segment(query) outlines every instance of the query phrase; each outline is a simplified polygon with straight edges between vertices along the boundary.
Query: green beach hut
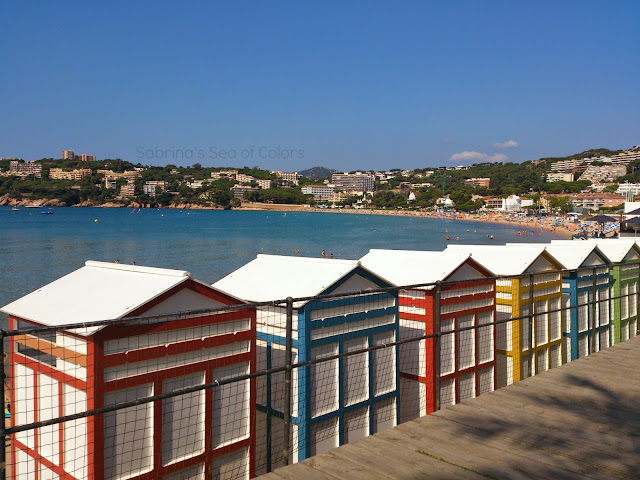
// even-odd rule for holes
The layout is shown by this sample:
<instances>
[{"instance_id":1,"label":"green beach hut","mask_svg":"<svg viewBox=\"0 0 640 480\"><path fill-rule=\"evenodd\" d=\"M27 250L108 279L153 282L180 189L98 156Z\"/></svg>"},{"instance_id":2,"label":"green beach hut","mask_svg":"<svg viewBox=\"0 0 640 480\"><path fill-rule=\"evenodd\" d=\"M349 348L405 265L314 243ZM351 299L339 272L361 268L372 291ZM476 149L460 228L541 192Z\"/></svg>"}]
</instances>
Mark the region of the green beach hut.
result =
<instances>
[{"instance_id":1,"label":"green beach hut","mask_svg":"<svg viewBox=\"0 0 640 480\"><path fill-rule=\"evenodd\" d=\"M640 278L640 248L634 239L589 239L583 241L596 243L599 248L613 263L610 271L611 285L611 294L613 309L611 322L613 327L612 339L614 344L620 343L636 336L638 324L638 290ZM579 240L552 240L551 244L570 244Z\"/></svg>"}]
</instances>

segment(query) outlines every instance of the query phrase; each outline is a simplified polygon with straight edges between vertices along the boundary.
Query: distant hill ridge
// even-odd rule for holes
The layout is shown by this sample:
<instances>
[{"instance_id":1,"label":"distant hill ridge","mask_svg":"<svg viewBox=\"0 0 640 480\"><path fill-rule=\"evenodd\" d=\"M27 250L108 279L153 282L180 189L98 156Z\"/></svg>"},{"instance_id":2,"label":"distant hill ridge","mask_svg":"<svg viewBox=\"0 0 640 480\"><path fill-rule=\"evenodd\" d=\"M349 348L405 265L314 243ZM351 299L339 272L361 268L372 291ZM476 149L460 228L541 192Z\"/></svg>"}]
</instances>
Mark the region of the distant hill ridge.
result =
<instances>
[{"instance_id":1,"label":"distant hill ridge","mask_svg":"<svg viewBox=\"0 0 640 480\"><path fill-rule=\"evenodd\" d=\"M300 171L299 170L299 174L303 176L312 180L317 180L329 177L334 173L340 171L319 166L304 170Z\"/></svg>"}]
</instances>

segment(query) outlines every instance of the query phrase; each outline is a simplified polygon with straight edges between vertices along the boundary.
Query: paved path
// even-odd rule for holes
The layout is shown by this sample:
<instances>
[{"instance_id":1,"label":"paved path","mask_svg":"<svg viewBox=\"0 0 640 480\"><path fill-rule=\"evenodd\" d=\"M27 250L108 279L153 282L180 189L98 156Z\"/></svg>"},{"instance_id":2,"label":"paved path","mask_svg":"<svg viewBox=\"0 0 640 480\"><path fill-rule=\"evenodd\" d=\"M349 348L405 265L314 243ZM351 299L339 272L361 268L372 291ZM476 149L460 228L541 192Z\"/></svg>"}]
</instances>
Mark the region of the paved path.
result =
<instances>
[{"instance_id":1,"label":"paved path","mask_svg":"<svg viewBox=\"0 0 640 480\"><path fill-rule=\"evenodd\" d=\"M260 478L264 480L301 479L305 480L366 479L561 479L568 478L619 479L640 479L640 336L624 343L510 386L438 412L288 467L284 467Z\"/></svg>"}]
</instances>

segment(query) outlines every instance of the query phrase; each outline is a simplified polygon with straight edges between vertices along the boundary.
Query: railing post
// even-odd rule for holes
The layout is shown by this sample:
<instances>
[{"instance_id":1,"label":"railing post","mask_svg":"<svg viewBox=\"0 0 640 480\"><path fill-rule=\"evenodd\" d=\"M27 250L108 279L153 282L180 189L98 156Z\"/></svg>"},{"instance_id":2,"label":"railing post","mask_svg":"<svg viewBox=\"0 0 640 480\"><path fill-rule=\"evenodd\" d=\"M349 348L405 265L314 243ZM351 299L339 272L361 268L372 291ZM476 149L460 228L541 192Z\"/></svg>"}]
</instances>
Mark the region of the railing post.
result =
<instances>
[{"instance_id":1,"label":"railing post","mask_svg":"<svg viewBox=\"0 0 640 480\"><path fill-rule=\"evenodd\" d=\"M535 343L534 340L534 323L535 319L534 312L534 280L535 278L534 273L530 273L529 276L529 362L528 375L529 377L533 376L534 348Z\"/></svg>"},{"instance_id":2,"label":"railing post","mask_svg":"<svg viewBox=\"0 0 640 480\"><path fill-rule=\"evenodd\" d=\"M435 361L434 370L435 372L434 403L436 411L440 410L440 380L441 374L440 370L441 360L441 286L440 281L436 282L434 304L434 332L435 336L434 341L434 363Z\"/></svg>"},{"instance_id":3,"label":"railing post","mask_svg":"<svg viewBox=\"0 0 640 480\"><path fill-rule=\"evenodd\" d=\"M6 420L5 415L5 364L4 355L5 357L4 348L4 341L6 337L6 333L4 330L0 330L0 361L2 362L2 366L0 370L0 398L2 398L3 405L2 414L2 420L0 423L0 480L6 480L6 429L5 424Z\"/></svg>"},{"instance_id":4,"label":"railing post","mask_svg":"<svg viewBox=\"0 0 640 480\"><path fill-rule=\"evenodd\" d=\"M640 264L637 264L638 270L638 274L636 284L635 309L637 321L636 319L636 332L634 332L634 335L637 335L640 330L640 310L638 307L638 305L640 297ZM630 334L631 336L631 331Z\"/></svg>"},{"instance_id":5,"label":"railing post","mask_svg":"<svg viewBox=\"0 0 640 480\"><path fill-rule=\"evenodd\" d=\"M593 266L592 276L593 274L592 283L592 295L591 312L590 339L590 353L595 353L596 351L597 332L596 329L596 316L597 294L597 268Z\"/></svg>"},{"instance_id":6,"label":"railing post","mask_svg":"<svg viewBox=\"0 0 640 480\"><path fill-rule=\"evenodd\" d=\"M293 308L293 301L292 297L287 297L286 302L286 326L285 361L286 368L285 373L284 410L283 414L284 424L284 431L283 462L284 466L289 464L289 456L291 452L290 436L291 426L292 369L292 330Z\"/></svg>"}]
</instances>

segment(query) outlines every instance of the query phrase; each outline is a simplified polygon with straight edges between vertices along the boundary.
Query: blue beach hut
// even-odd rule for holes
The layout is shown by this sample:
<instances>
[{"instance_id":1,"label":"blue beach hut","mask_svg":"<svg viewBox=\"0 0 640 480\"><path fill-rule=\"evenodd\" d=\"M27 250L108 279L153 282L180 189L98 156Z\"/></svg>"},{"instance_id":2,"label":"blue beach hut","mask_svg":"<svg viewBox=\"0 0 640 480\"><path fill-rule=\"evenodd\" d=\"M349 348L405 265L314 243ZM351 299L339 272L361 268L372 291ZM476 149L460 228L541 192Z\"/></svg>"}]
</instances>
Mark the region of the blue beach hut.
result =
<instances>
[{"instance_id":1,"label":"blue beach hut","mask_svg":"<svg viewBox=\"0 0 640 480\"><path fill-rule=\"evenodd\" d=\"M562 275L562 286L563 306L565 313L563 329L564 356L563 363L575 360L610 346L612 339L611 331L610 270L612 262L594 242L574 242L570 244L561 243L546 245L546 250L567 268ZM527 244L538 249L540 244ZM524 248L526 244L513 244ZM596 302L592 311L591 302Z\"/></svg>"},{"instance_id":2,"label":"blue beach hut","mask_svg":"<svg viewBox=\"0 0 640 480\"><path fill-rule=\"evenodd\" d=\"M398 349L394 346L292 369L293 390L291 410L292 436L290 462L300 461L338 446L395 426L399 415ZM399 333L397 292L373 293L326 299L309 299L294 302L292 340L294 364L382 345L397 340ZM287 297L300 298L376 289L392 285L354 261L317 258L260 255L254 260L214 284L215 288L247 301L259 302L283 299ZM257 474L264 473L282 465L284 430L284 372L257 377L257 441L256 452ZM257 360L258 370L285 366L286 310L284 305L257 308Z\"/></svg>"}]
</instances>

